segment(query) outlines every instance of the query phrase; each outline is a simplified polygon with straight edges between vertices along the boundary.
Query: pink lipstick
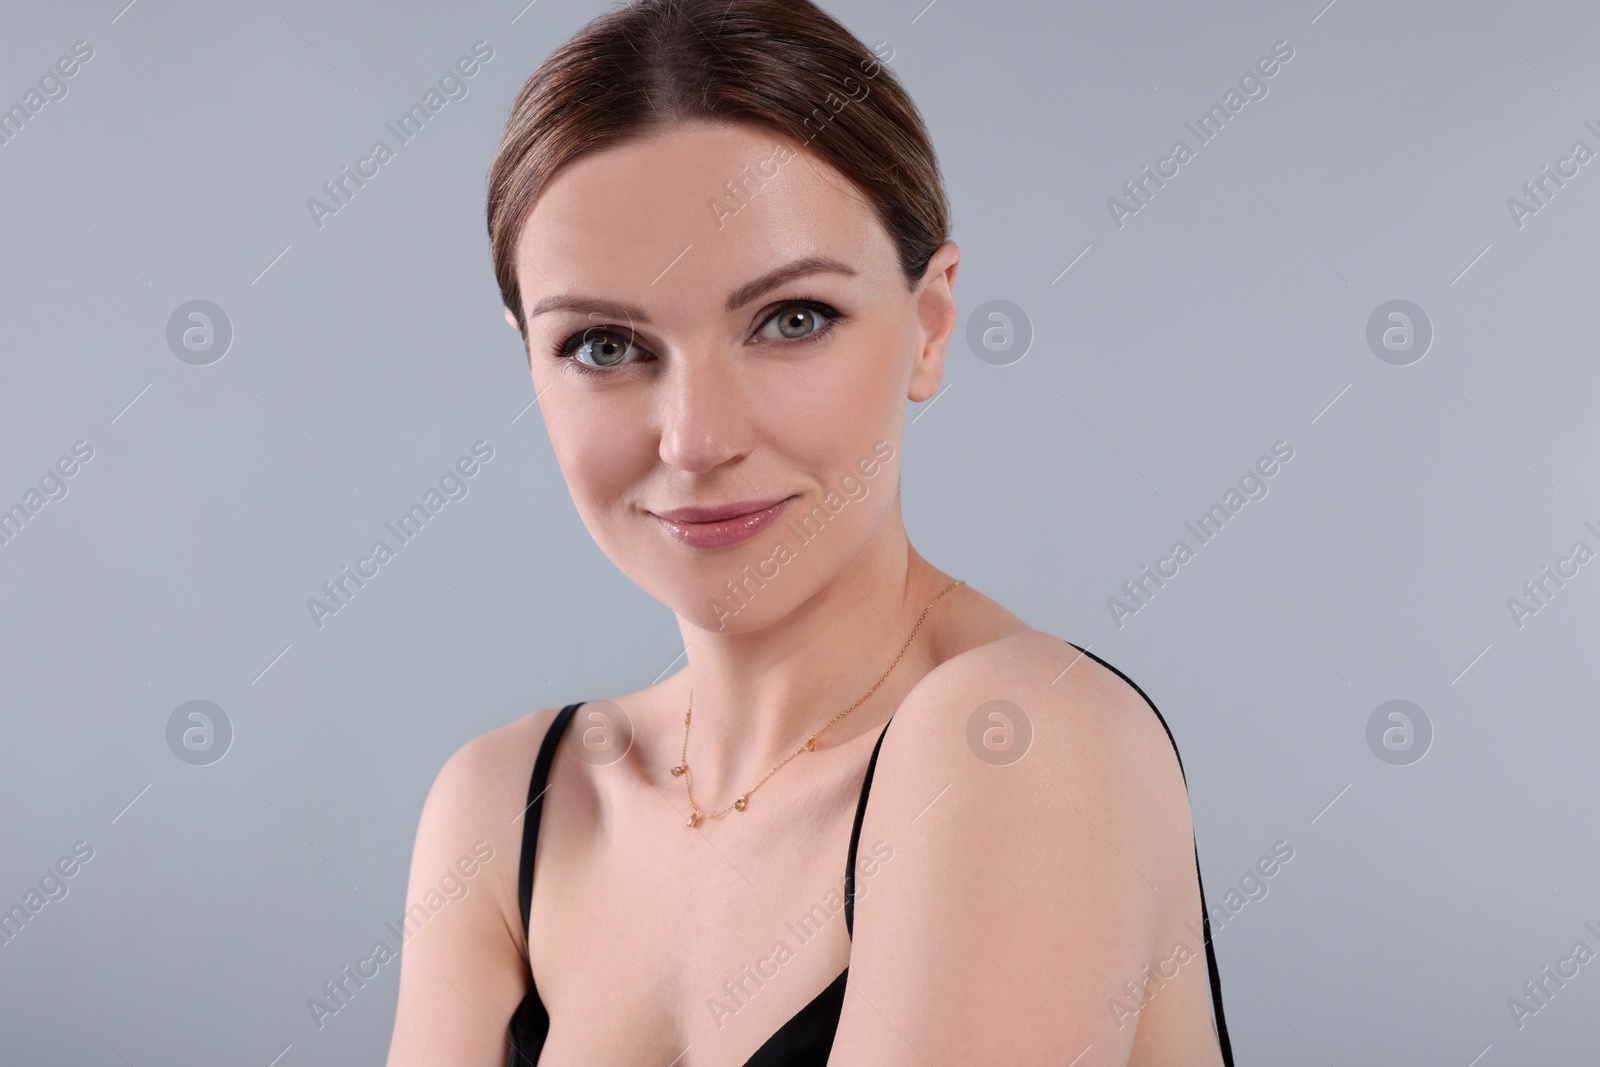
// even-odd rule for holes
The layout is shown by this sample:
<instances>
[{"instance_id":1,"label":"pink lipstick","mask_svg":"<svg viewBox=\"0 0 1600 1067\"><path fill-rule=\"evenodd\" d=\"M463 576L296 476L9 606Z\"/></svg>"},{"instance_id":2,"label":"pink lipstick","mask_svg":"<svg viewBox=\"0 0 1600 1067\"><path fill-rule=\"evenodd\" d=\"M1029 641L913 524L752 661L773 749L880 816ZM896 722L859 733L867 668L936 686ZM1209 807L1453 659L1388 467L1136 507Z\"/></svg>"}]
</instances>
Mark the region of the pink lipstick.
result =
<instances>
[{"instance_id":1,"label":"pink lipstick","mask_svg":"<svg viewBox=\"0 0 1600 1067\"><path fill-rule=\"evenodd\" d=\"M775 501L750 500L729 502L721 505L680 508L651 514L669 534L681 543L698 548L721 548L739 544L754 537L774 522L794 498L788 497Z\"/></svg>"}]
</instances>

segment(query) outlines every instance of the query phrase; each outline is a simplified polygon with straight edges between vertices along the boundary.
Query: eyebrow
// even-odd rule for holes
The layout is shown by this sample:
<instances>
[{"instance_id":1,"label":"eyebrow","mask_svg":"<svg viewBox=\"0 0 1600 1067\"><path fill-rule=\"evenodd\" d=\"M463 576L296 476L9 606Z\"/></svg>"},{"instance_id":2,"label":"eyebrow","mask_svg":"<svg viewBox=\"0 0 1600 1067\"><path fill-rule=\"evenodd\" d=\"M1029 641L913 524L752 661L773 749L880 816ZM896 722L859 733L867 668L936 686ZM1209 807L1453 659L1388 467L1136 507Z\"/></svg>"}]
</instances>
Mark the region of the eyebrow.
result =
<instances>
[{"instance_id":1,"label":"eyebrow","mask_svg":"<svg viewBox=\"0 0 1600 1067\"><path fill-rule=\"evenodd\" d=\"M833 273L855 278L857 270L837 260L823 256L808 256L779 267L734 290L728 295L725 306L727 311L732 312L770 291L796 278L822 273ZM595 312L609 317L641 323L650 322L648 314L637 306L610 300L573 294L560 294L543 298L536 303L529 314L529 319L550 311L565 310Z\"/></svg>"}]
</instances>

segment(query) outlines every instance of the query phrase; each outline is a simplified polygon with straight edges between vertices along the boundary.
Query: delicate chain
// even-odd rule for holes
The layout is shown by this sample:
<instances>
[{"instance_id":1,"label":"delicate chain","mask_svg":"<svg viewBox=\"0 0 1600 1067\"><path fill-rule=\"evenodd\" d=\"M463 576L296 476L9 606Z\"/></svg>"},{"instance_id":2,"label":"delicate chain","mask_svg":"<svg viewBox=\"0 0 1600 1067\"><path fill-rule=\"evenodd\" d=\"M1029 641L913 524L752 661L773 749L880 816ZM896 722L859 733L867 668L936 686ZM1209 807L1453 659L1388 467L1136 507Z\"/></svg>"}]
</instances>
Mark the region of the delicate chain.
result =
<instances>
[{"instance_id":1,"label":"delicate chain","mask_svg":"<svg viewBox=\"0 0 1600 1067\"><path fill-rule=\"evenodd\" d=\"M685 717L685 733L680 764L671 768L672 776L682 776L692 812L686 823L689 827L695 827L701 818L718 818L733 810L747 810L748 797L788 762L803 752L814 751L815 741L820 734L868 699L880 687L909 648L918 630L937 601L958 585L964 584L963 580L957 580L943 590L924 609L902 648L881 678L856 702L836 715L810 736L805 744L777 764L754 786L742 794L729 806L717 812L702 812L695 803L690 790L690 773L687 761L687 744L690 720L692 715L692 685L689 694L689 702Z\"/></svg>"}]
</instances>

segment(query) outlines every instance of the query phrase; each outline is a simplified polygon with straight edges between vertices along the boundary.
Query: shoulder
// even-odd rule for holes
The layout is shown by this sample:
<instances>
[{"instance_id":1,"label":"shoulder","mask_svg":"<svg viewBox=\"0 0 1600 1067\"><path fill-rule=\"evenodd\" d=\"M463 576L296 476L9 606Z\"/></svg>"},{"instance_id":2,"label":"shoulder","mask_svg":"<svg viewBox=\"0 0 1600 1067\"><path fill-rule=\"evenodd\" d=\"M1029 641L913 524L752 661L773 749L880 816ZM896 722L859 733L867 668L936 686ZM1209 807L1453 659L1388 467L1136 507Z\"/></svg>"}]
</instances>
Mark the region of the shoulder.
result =
<instances>
[{"instance_id":1,"label":"shoulder","mask_svg":"<svg viewBox=\"0 0 1600 1067\"><path fill-rule=\"evenodd\" d=\"M524 943L516 887L524 822L520 816L526 806L533 767L545 734L560 709L544 708L479 734L459 746L442 764L429 790L419 821L413 858L412 885L448 867L462 854L486 855L483 882L519 948Z\"/></svg>"},{"instance_id":2,"label":"shoulder","mask_svg":"<svg viewBox=\"0 0 1600 1067\"><path fill-rule=\"evenodd\" d=\"M460 745L442 764L430 789L424 810L448 821L471 820L474 814L507 802L518 801L510 816L519 810L528 786L534 761L544 736L560 709L546 707L477 735Z\"/></svg>"},{"instance_id":3,"label":"shoulder","mask_svg":"<svg viewBox=\"0 0 1600 1067\"><path fill-rule=\"evenodd\" d=\"M544 709L483 733L460 745L444 762L430 787L418 823L401 923L403 931L398 1003L388 1062L393 1067L449 1062L503 1062L506 1047L498 1029L483 1026L483 1018L508 1018L529 985L525 940L517 894L524 807L533 765L542 737L559 709Z\"/></svg>"},{"instance_id":4,"label":"shoulder","mask_svg":"<svg viewBox=\"0 0 1600 1067\"><path fill-rule=\"evenodd\" d=\"M866 1000L934 1043L983 1057L977 1017L999 1023L1022 1042L1007 1058L1035 1059L1044 1049L1107 1039L1103 1033L1077 1040L1098 1025L1105 1000L1153 958L1158 937L1193 891L1192 829L1185 786L1172 742L1151 704L1115 670L1051 635L1031 630L984 644L947 660L916 684L885 733L861 830L861 848L878 858L856 908L850 982ZM870 1019L855 1019L848 1006L840 1029L848 1048L869 1040ZM908 986L895 975L928 976ZM1062 1004L1086 1005L1082 1013L1061 1011Z\"/></svg>"},{"instance_id":5,"label":"shoulder","mask_svg":"<svg viewBox=\"0 0 1600 1067\"><path fill-rule=\"evenodd\" d=\"M885 738L883 757L899 754L910 767L941 767L947 774L980 768L1014 768L1028 777L1115 789L1131 773L1142 775L1141 787L1164 786L1186 793L1175 744L1159 712L1133 681L1098 657L1046 632L1034 631L1016 633L978 646L946 660L923 678L902 703Z\"/></svg>"}]
</instances>

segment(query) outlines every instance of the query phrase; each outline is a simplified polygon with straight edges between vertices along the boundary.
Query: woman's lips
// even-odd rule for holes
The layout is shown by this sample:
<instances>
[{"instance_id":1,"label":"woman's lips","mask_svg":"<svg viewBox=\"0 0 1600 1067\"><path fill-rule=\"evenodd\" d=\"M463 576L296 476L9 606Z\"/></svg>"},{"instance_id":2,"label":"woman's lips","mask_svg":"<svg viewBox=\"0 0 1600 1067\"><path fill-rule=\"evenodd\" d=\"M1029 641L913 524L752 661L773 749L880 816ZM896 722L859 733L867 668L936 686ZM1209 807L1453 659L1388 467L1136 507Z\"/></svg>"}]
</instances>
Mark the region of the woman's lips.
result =
<instances>
[{"instance_id":1,"label":"woman's lips","mask_svg":"<svg viewBox=\"0 0 1600 1067\"><path fill-rule=\"evenodd\" d=\"M775 522L794 497L788 497L771 504L741 503L719 508L685 508L652 515L665 531L681 543L698 548L720 548L738 544L750 539ZM746 508L750 509L733 515L728 512Z\"/></svg>"}]
</instances>

